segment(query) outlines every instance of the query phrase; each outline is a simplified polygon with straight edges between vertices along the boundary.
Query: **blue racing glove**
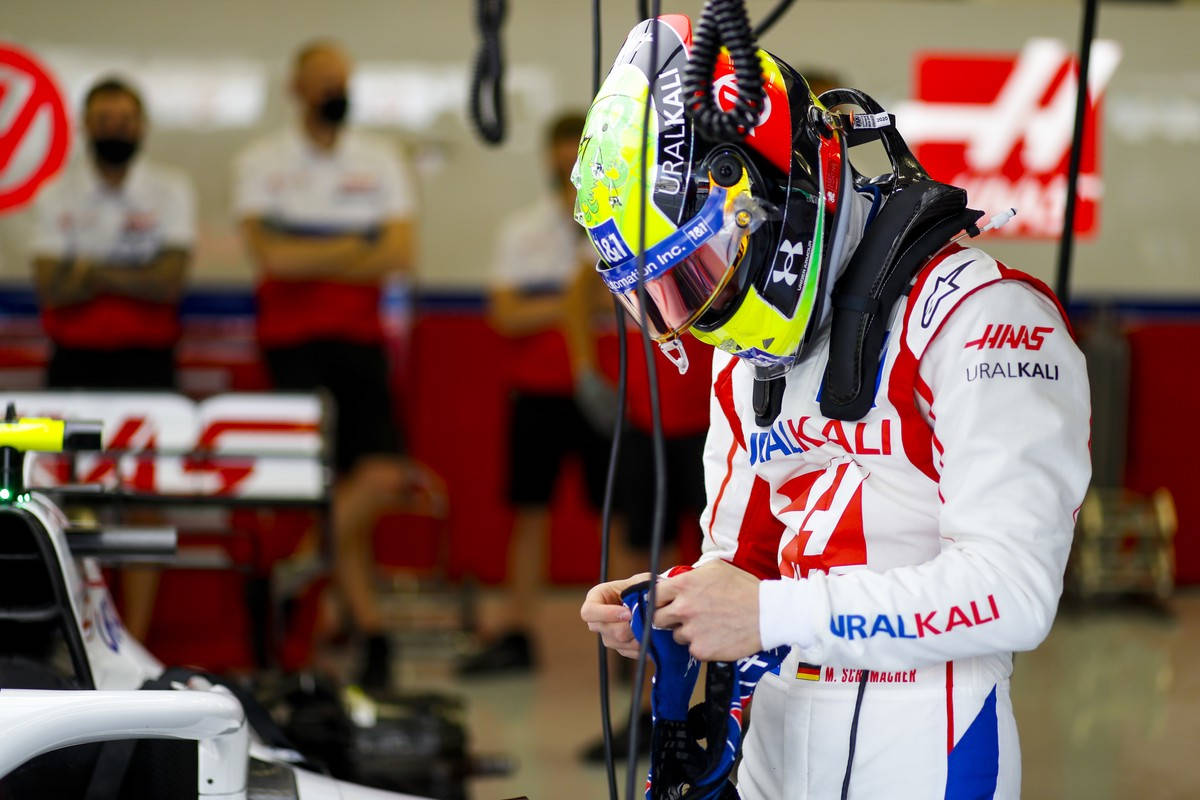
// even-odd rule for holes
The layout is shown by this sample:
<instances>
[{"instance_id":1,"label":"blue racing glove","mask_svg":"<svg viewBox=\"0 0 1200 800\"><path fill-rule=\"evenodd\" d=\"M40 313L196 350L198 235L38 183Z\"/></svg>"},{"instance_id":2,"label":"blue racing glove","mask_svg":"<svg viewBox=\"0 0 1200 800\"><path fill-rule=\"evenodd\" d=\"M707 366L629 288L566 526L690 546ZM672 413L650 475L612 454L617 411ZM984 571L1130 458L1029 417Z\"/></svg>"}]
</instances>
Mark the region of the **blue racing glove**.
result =
<instances>
[{"instance_id":1,"label":"blue racing glove","mask_svg":"<svg viewBox=\"0 0 1200 800\"><path fill-rule=\"evenodd\" d=\"M688 705L700 671L700 663L690 656L687 646L674 642L672 630L650 627L649 643L642 642L655 666L651 699L652 718L651 761L645 794L646 800L736 800L737 794L729 778L740 752L743 734L742 719L758 682L766 673L777 669L790 648L780 647L732 662L709 662L706 669L705 701L689 710ZM625 589L621 599L631 612L630 627L641 642L644 629L649 581Z\"/></svg>"}]
</instances>

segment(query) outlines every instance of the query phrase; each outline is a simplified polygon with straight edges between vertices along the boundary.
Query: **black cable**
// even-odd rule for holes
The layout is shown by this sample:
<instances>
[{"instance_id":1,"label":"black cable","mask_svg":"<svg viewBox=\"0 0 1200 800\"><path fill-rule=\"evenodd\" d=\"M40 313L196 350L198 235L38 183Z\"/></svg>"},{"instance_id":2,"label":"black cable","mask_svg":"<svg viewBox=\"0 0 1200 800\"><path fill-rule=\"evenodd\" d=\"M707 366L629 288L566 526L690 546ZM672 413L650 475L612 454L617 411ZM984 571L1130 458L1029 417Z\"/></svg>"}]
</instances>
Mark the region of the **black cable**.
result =
<instances>
[{"instance_id":1,"label":"black cable","mask_svg":"<svg viewBox=\"0 0 1200 800\"><path fill-rule=\"evenodd\" d=\"M601 84L602 60L602 38L601 15L601 0L592 0L593 39L592 80L592 93L593 99L598 95ZM615 306L619 311L619 305Z\"/></svg>"},{"instance_id":2,"label":"black cable","mask_svg":"<svg viewBox=\"0 0 1200 800\"><path fill-rule=\"evenodd\" d=\"M847 763L845 771L841 793L841 800L848 800L849 788L857 738L857 732L861 709L866 686L868 681L869 670L860 670L860 679L852 719L849 742Z\"/></svg>"},{"instance_id":3,"label":"black cable","mask_svg":"<svg viewBox=\"0 0 1200 800\"><path fill-rule=\"evenodd\" d=\"M753 28L753 34L756 39L761 37L774 26L774 25L792 5L795 0L782 0Z\"/></svg>"},{"instance_id":4,"label":"black cable","mask_svg":"<svg viewBox=\"0 0 1200 800\"><path fill-rule=\"evenodd\" d=\"M652 425L654 496L651 533L650 580L639 655L635 672L629 719L629 738L626 800L634 800L637 783L638 721L647 666L647 657L657 593L657 584L664 526L666 483L665 456L656 367L648 326L647 298L644 289L646 258L646 223L647 205L652 199L644 193L639 206L639 226L636 270L639 323L648 378ZM647 100L643 112L638 186L647 187L646 165L649 146L650 113L659 65L659 30L660 0L651 0L650 19L651 32Z\"/></svg>"},{"instance_id":5,"label":"black cable","mask_svg":"<svg viewBox=\"0 0 1200 800\"><path fill-rule=\"evenodd\" d=\"M624 420L627 390L627 349L624 312L615 295L612 299L617 330L619 359L618 374L618 407L613 432L602 507L600 568L599 583L608 582L612 510ZM597 634L597 642L602 731L605 767L610 800L619 800L613 749L608 651L603 642L602 636ZM592 92L594 98L599 92L601 80L602 54L601 0L592 0L593 37Z\"/></svg>"},{"instance_id":6,"label":"black cable","mask_svg":"<svg viewBox=\"0 0 1200 800\"><path fill-rule=\"evenodd\" d=\"M1055 291L1064 308L1069 302L1069 286L1074 237L1074 227L1077 199L1077 187L1081 161L1088 90L1088 78L1092 43L1094 39L1099 0L1084 0L1084 6L1079 55L1079 68L1072 147L1069 159L1063 224L1057 269Z\"/></svg>"},{"instance_id":7,"label":"black cable","mask_svg":"<svg viewBox=\"0 0 1200 800\"><path fill-rule=\"evenodd\" d=\"M480 48L475 60L469 95L469 114L481 137L486 143L497 145L503 142L506 134L506 118L503 91L504 60L500 36L500 31L507 13L507 0L477 0L477 23L481 37Z\"/></svg>"},{"instance_id":8,"label":"black cable","mask_svg":"<svg viewBox=\"0 0 1200 800\"><path fill-rule=\"evenodd\" d=\"M627 397L627 343L625 314L615 295L613 301L617 330L619 359L618 374L618 405L607 472L602 512L600 584L608 581L612 507L624 425L624 416ZM609 684L608 651L601 636L597 634L602 726L605 764L610 800L619 800L614 757ZM594 0L594 4L598 7L600 0Z\"/></svg>"},{"instance_id":9,"label":"black cable","mask_svg":"<svg viewBox=\"0 0 1200 800\"><path fill-rule=\"evenodd\" d=\"M710 138L720 141L741 141L756 124L765 102L762 68L757 52L757 44L747 16L744 0L708 0L693 33L692 49L685 72L684 85L686 110L698 130ZM732 108L725 112L719 107L712 91L714 69L722 44L726 47L731 58L737 85L737 97Z\"/></svg>"}]
</instances>

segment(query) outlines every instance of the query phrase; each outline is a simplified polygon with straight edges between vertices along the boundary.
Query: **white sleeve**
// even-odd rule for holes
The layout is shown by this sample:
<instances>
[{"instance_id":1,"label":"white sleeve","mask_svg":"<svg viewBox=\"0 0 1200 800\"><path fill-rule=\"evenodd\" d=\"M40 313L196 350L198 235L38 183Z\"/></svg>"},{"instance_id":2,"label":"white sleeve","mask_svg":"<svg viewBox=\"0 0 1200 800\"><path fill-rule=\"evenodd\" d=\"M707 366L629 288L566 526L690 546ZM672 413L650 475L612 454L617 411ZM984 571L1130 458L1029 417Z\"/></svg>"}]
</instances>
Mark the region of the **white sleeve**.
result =
<instances>
[{"instance_id":1,"label":"white sleeve","mask_svg":"<svg viewBox=\"0 0 1200 800\"><path fill-rule=\"evenodd\" d=\"M383 218L387 220L408 219L415 215L415 200L409 173L401 162L398 156L389 149L383 146L379 176L382 186Z\"/></svg>"},{"instance_id":2,"label":"white sleeve","mask_svg":"<svg viewBox=\"0 0 1200 800\"><path fill-rule=\"evenodd\" d=\"M520 234L519 228L506 224L501 226L491 266L491 283L494 288L514 288L519 287L528 282L527 271L525 267L528 254L523 244L524 239Z\"/></svg>"},{"instance_id":3,"label":"white sleeve","mask_svg":"<svg viewBox=\"0 0 1200 800\"><path fill-rule=\"evenodd\" d=\"M60 182L46 188L39 194L34 206L34 219L31 252L34 257L61 259L68 255L69 241L64 225L63 214L65 210L62 206L60 188L61 178Z\"/></svg>"},{"instance_id":4,"label":"white sleeve","mask_svg":"<svg viewBox=\"0 0 1200 800\"><path fill-rule=\"evenodd\" d=\"M707 505L701 515L702 552L697 564L720 558L765 579L778 577L778 545L786 527L770 511L770 486L751 469L739 418L734 403L733 372L740 365L737 357L715 350L713 360L713 385L710 397L710 423L705 444L703 462Z\"/></svg>"},{"instance_id":5,"label":"white sleeve","mask_svg":"<svg viewBox=\"0 0 1200 800\"><path fill-rule=\"evenodd\" d=\"M163 241L165 247L189 250L194 246L196 231L196 203L194 187L189 178L182 174L177 174L169 183L165 198L165 207L160 210L163 218Z\"/></svg>"},{"instance_id":6,"label":"white sleeve","mask_svg":"<svg viewBox=\"0 0 1200 800\"><path fill-rule=\"evenodd\" d=\"M934 395L929 412L935 436L943 448L939 487L943 501L939 521L941 552L929 562L875 573L864 569L833 577L814 573L804 580L763 582L760 589L760 630L765 648L787 642L799 645L804 661L863 668L902 669L980 655L1033 649L1045 638L1054 619L1077 511L1090 478L1088 384L1084 360L1053 302L1023 283L1005 281L988 286L965 299L949 318L922 358L919 373ZM997 322L1026 327L1032 336L1026 349L976 350L979 333ZM903 635L853 636L844 625L859 616L868 630L884 616L893 632L903 624Z\"/></svg>"},{"instance_id":7,"label":"white sleeve","mask_svg":"<svg viewBox=\"0 0 1200 800\"><path fill-rule=\"evenodd\" d=\"M261 144L250 147L238 155L234 163L233 186L233 207L235 218L239 220L265 216L272 209L275 199L270 180L272 159L268 150Z\"/></svg>"}]
</instances>

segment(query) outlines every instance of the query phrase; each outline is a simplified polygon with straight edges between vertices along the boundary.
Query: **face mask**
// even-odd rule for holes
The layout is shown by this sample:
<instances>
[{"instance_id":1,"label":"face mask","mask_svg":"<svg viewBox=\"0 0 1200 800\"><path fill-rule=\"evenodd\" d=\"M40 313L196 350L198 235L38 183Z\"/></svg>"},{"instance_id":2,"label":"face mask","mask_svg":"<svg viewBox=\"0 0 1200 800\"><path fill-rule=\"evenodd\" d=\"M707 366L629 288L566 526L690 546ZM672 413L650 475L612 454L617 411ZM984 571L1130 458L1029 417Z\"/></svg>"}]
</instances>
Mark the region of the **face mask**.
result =
<instances>
[{"instance_id":1,"label":"face mask","mask_svg":"<svg viewBox=\"0 0 1200 800\"><path fill-rule=\"evenodd\" d=\"M123 166L131 160L137 151L139 144L138 140L116 137L100 137L92 140L91 145L94 155L99 162L106 165L117 167Z\"/></svg>"},{"instance_id":2,"label":"face mask","mask_svg":"<svg viewBox=\"0 0 1200 800\"><path fill-rule=\"evenodd\" d=\"M346 118L349 103L346 95L340 93L328 97L319 104L316 109L319 117L328 124L336 126L341 124Z\"/></svg>"}]
</instances>

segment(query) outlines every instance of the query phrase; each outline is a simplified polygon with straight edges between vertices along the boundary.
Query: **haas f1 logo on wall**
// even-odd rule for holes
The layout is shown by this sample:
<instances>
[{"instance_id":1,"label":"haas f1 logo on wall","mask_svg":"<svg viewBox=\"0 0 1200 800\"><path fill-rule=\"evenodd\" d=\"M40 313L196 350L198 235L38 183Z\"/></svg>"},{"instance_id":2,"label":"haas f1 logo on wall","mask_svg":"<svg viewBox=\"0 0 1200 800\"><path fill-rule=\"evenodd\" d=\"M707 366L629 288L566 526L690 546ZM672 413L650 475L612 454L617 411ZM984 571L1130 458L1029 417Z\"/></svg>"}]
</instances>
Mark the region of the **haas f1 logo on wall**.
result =
<instances>
[{"instance_id":1,"label":"haas f1 logo on wall","mask_svg":"<svg viewBox=\"0 0 1200 800\"><path fill-rule=\"evenodd\" d=\"M29 469L29 484L36 488L78 483L98 484L141 492L242 498L319 499L325 494L324 433L325 411L319 396L304 394L231 393L215 395L199 402L168 393L108 392L9 392L0 397L0 406L12 402L26 415L101 421L104 432L104 453L37 454Z\"/></svg>"},{"instance_id":2,"label":"haas f1 logo on wall","mask_svg":"<svg viewBox=\"0 0 1200 800\"><path fill-rule=\"evenodd\" d=\"M1062 233L1067 168L1072 141L1077 80L1076 59L1062 42L1033 38L1018 55L923 53L916 58L916 99L896 108L897 126L933 178L966 188L971 206L991 214L1013 207L1019 215L1000 232L1004 235L1054 239ZM1100 109L1103 93L1120 60L1120 48L1115 42L1102 40L1093 42L1075 225L1076 234L1094 234L1097 229L1102 185L1099 168Z\"/></svg>"}]
</instances>

